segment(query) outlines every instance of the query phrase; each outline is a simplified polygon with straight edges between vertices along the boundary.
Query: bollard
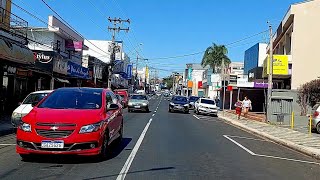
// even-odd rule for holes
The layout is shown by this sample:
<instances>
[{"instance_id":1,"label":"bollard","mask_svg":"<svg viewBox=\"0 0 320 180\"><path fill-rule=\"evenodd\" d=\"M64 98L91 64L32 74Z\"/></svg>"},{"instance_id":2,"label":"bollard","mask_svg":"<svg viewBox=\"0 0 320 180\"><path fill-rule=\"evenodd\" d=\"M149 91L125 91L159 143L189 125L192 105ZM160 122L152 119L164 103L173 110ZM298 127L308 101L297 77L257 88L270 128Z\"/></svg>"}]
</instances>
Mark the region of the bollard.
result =
<instances>
[{"instance_id":1,"label":"bollard","mask_svg":"<svg viewBox=\"0 0 320 180\"><path fill-rule=\"evenodd\" d=\"M294 112L292 112L291 121L291 129L294 129Z\"/></svg>"},{"instance_id":2,"label":"bollard","mask_svg":"<svg viewBox=\"0 0 320 180\"><path fill-rule=\"evenodd\" d=\"M309 135L311 135L312 125L312 115L310 115L309 118Z\"/></svg>"}]
</instances>

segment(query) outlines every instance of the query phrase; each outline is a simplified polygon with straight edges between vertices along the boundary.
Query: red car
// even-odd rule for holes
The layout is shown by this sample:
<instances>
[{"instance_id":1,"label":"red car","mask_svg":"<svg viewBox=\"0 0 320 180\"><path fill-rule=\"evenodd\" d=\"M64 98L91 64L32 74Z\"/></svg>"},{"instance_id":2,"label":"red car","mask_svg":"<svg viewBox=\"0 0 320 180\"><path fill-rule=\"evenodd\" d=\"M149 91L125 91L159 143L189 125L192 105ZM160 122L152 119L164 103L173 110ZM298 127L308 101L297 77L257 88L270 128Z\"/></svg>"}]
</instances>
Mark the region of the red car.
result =
<instances>
[{"instance_id":1,"label":"red car","mask_svg":"<svg viewBox=\"0 0 320 180\"><path fill-rule=\"evenodd\" d=\"M61 88L56 90L36 105L30 113L22 118L22 121L17 130L17 139L16 152L24 159L30 159L32 154L64 154L87 155L97 155L102 159L108 158L109 145L114 141L121 142L123 133L123 119L122 108L112 91L107 89L93 88Z\"/></svg>"},{"instance_id":2,"label":"red car","mask_svg":"<svg viewBox=\"0 0 320 180\"><path fill-rule=\"evenodd\" d=\"M127 108L129 99L129 94L127 90L123 89L117 89L113 91L115 92L114 93L119 95L124 99L122 100L125 108L126 106Z\"/></svg>"}]
</instances>

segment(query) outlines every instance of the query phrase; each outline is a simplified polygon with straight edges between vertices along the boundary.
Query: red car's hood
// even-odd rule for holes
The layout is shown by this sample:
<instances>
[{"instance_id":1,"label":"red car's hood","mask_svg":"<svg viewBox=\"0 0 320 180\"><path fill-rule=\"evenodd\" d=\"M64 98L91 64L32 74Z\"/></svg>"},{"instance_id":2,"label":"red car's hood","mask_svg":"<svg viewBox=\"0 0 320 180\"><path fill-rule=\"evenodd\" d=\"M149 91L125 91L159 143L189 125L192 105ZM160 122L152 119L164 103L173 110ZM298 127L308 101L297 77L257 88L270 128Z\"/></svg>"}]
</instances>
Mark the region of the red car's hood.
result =
<instances>
[{"instance_id":1,"label":"red car's hood","mask_svg":"<svg viewBox=\"0 0 320 180\"><path fill-rule=\"evenodd\" d=\"M95 123L103 119L102 114L102 110L100 109L96 110L66 109L56 109L38 108L34 108L28 115L23 118L23 121L26 122L33 124L34 123L68 123L80 125L85 125Z\"/></svg>"}]
</instances>

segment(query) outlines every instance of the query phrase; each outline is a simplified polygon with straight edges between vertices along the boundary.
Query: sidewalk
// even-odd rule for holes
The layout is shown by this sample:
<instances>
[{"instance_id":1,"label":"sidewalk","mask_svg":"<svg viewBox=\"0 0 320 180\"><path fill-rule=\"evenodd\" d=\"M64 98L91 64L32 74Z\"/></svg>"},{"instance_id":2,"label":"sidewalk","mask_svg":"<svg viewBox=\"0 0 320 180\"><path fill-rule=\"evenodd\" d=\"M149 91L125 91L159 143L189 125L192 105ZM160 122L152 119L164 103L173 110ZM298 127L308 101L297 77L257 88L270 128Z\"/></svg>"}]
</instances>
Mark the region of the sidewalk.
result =
<instances>
[{"instance_id":1,"label":"sidewalk","mask_svg":"<svg viewBox=\"0 0 320 180\"><path fill-rule=\"evenodd\" d=\"M9 134L13 133L13 127L11 123L11 119L10 116L0 116L0 136Z\"/></svg>"},{"instance_id":2,"label":"sidewalk","mask_svg":"<svg viewBox=\"0 0 320 180\"><path fill-rule=\"evenodd\" d=\"M320 139L318 135L314 133L310 135L307 133L301 132L285 127L278 126L260 122L256 120L246 119L242 118L241 120L237 120L237 116L231 112L223 112L219 112L218 117L237 127L244 130L271 140L277 143L281 144L290 148L311 156L315 158L320 159Z\"/></svg>"}]
</instances>

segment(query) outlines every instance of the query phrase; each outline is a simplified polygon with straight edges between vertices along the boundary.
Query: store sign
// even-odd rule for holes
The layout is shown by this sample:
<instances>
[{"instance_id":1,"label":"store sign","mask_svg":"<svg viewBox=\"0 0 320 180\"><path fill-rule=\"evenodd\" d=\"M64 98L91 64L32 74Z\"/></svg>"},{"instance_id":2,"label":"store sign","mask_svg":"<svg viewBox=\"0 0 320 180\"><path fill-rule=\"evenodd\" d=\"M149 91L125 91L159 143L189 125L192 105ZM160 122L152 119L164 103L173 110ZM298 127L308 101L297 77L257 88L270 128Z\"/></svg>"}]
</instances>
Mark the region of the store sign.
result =
<instances>
[{"instance_id":1,"label":"store sign","mask_svg":"<svg viewBox=\"0 0 320 180\"><path fill-rule=\"evenodd\" d=\"M16 74L17 76L30 77L32 76L32 71L27 70L19 68L17 68Z\"/></svg>"},{"instance_id":2,"label":"store sign","mask_svg":"<svg viewBox=\"0 0 320 180\"><path fill-rule=\"evenodd\" d=\"M192 80L192 68L190 66L188 69L188 80Z\"/></svg>"},{"instance_id":3,"label":"store sign","mask_svg":"<svg viewBox=\"0 0 320 180\"><path fill-rule=\"evenodd\" d=\"M202 81L198 81L198 87L199 89L203 88L203 86Z\"/></svg>"},{"instance_id":4,"label":"store sign","mask_svg":"<svg viewBox=\"0 0 320 180\"><path fill-rule=\"evenodd\" d=\"M131 64L130 63L127 67L127 79L131 79L132 77L132 69L133 65Z\"/></svg>"},{"instance_id":5,"label":"store sign","mask_svg":"<svg viewBox=\"0 0 320 180\"><path fill-rule=\"evenodd\" d=\"M5 65L3 68L5 73L7 74L5 75L9 75L12 74L10 75L16 74L17 68L15 67Z\"/></svg>"},{"instance_id":6,"label":"store sign","mask_svg":"<svg viewBox=\"0 0 320 180\"><path fill-rule=\"evenodd\" d=\"M68 61L64 59L55 59L53 62L53 71L61 74L67 75L68 63Z\"/></svg>"},{"instance_id":7,"label":"store sign","mask_svg":"<svg viewBox=\"0 0 320 180\"><path fill-rule=\"evenodd\" d=\"M273 55L273 75L287 75L289 74L288 55ZM265 77L269 74L270 70L270 60L269 56L264 60L263 75Z\"/></svg>"},{"instance_id":8,"label":"store sign","mask_svg":"<svg viewBox=\"0 0 320 180\"><path fill-rule=\"evenodd\" d=\"M102 76L103 72L102 74L103 70L103 67L101 66L95 66L94 71L94 77L98 79L102 79Z\"/></svg>"},{"instance_id":9,"label":"store sign","mask_svg":"<svg viewBox=\"0 0 320 180\"><path fill-rule=\"evenodd\" d=\"M237 75L230 75L229 82L229 84L237 84Z\"/></svg>"},{"instance_id":10,"label":"store sign","mask_svg":"<svg viewBox=\"0 0 320 180\"><path fill-rule=\"evenodd\" d=\"M35 61L42 63L50 63L53 59L53 52L48 52L45 51L41 52L33 52Z\"/></svg>"},{"instance_id":11,"label":"store sign","mask_svg":"<svg viewBox=\"0 0 320 180\"><path fill-rule=\"evenodd\" d=\"M237 81L237 87L254 87L254 82L248 82L248 78L238 78Z\"/></svg>"},{"instance_id":12,"label":"store sign","mask_svg":"<svg viewBox=\"0 0 320 180\"><path fill-rule=\"evenodd\" d=\"M75 51L82 51L83 47L83 42L81 41L65 41L65 46L66 50Z\"/></svg>"},{"instance_id":13,"label":"store sign","mask_svg":"<svg viewBox=\"0 0 320 180\"><path fill-rule=\"evenodd\" d=\"M268 82L256 80L255 82L254 80L254 88L268 88Z\"/></svg>"},{"instance_id":14,"label":"store sign","mask_svg":"<svg viewBox=\"0 0 320 180\"><path fill-rule=\"evenodd\" d=\"M67 73L68 75L81 78L86 79L90 78L89 77L89 73L88 68L82 67L82 66L69 61L68 60Z\"/></svg>"}]
</instances>

